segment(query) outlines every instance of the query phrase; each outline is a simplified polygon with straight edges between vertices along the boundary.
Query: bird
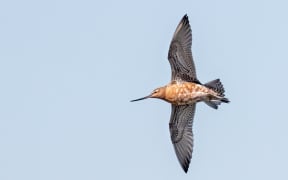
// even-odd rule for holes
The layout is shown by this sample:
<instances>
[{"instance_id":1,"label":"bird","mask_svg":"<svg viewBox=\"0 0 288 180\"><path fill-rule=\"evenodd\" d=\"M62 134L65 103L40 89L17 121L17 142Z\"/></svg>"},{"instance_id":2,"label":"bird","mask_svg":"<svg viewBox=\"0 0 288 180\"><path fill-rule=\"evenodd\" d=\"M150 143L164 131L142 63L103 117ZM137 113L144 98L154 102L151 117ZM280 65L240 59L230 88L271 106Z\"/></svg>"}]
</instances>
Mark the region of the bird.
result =
<instances>
[{"instance_id":1,"label":"bird","mask_svg":"<svg viewBox=\"0 0 288 180\"><path fill-rule=\"evenodd\" d=\"M171 69L171 81L166 85L155 89L147 96L130 101L133 102L150 98L155 98L163 100L171 104L171 112L169 126L171 140L178 160L185 173L187 173L192 156L194 142L192 128L197 102L203 102L214 109L218 109L218 106L222 103L230 103L229 99L225 97L225 90L219 78L203 84L198 79L196 73L195 65L193 60L191 47L192 45L192 32L187 14L185 14L179 23L175 31L169 48L168 59Z\"/></svg>"}]
</instances>

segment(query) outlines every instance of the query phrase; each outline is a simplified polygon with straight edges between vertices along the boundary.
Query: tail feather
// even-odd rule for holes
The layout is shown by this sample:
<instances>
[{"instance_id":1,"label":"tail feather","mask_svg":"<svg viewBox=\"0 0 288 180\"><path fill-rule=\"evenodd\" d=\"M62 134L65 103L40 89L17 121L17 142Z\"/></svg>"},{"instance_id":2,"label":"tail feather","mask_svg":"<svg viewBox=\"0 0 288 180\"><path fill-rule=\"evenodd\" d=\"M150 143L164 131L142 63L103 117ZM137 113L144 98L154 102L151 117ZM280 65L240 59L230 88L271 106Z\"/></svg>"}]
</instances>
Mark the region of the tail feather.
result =
<instances>
[{"instance_id":1,"label":"tail feather","mask_svg":"<svg viewBox=\"0 0 288 180\"><path fill-rule=\"evenodd\" d=\"M204 101L207 105L214 109L218 109L218 105L222 104L221 103L220 101Z\"/></svg>"},{"instance_id":2,"label":"tail feather","mask_svg":"<svg viewBox=\"0 0 288 180\"><path fill-rule=\"evenodd\" d=\"M220 80L221 79L217 79L213 80L205 84L204 85L208 88L213 90L218 93L219 96L224 97L225 95L225 93L224 95L225 91L223 86Z\"/></svg>"},{"instance_id":3,"label":"tail feather","mask_svg":"<svg viewBox=\"0 0 288 180\"><path fill-rule=\"evenodd\" d=\"M228 98L222 97L220 101L225 103L229 103L230 102Z\"/></svg>"},{"instance_id":4,"label":"tail feather","mask_svg":"<svg viewBox=\"0 0 288 180\"><path fill-rule=\"evenodd\" d=\"M205 86L210 89L211 89L217 93L220 98L216 100L209 101L205 101L206 104L211 107L215 109L218 109L218 105L220 105L222 103L228 103L230 102L228 98L224 97L225 95L225 91L223 86L220 80L221 79L217 79L213 80L203 85Z\"/></svg>"}]
</instances>

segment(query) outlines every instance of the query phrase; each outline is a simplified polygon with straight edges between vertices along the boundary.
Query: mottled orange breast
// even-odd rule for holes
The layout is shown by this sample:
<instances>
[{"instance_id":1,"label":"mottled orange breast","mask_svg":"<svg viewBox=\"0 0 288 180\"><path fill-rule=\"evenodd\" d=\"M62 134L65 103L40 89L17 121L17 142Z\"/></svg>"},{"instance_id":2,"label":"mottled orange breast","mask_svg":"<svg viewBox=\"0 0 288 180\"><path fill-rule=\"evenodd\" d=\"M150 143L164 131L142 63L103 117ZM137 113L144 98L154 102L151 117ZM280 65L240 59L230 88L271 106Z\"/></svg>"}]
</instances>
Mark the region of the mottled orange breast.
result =
<instances>
[{"instance_id":1,"label":"mottled orange breast","mask_svg":"<svg viewBox=\"0 0 288 180\"><path fill-rule=\"evenodd\" d=\"M210 93L215 94L215 92L202 85L190 82L172 82L166 86L165 100L173 104L177 105L181 105L192 104L200 101L206 96L210 94Z\"/></svg>"}]
</instances>

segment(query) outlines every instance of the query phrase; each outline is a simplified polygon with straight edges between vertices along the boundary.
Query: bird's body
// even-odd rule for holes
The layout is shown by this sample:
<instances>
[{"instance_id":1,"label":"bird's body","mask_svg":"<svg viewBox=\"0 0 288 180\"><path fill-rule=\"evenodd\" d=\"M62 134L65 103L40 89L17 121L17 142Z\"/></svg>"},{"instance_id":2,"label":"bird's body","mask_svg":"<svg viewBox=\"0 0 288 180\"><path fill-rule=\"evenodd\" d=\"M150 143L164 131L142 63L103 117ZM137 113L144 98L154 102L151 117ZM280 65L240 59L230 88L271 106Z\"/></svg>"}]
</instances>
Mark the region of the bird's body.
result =
<instances>
[{"instance_id":1,"label":"bird's body","mask_svg":"<svg viewBox=\"0 0 288 180\"><path fill-rule=\"evenodd\" d=\"M165 93L160 98L174 105L189 105L202 101L208 101L214 98L216 100L221 98L216 92L208 88L203 85L191 82L187 82L183 81L179 80L181 81L173 81L167 85L160 88L163 88Z\"/></svg>"},{"instance_id":2,"label":"bird's body","mask_svg":"<svg viewBox=\"0 0 288 180\"><path fill-rule=\"evenodd\" d=\"M224 88L219 78L204 84L200 83L196 75L196 71L192 55L191 47L192 43L192 35L187 14L185 15L179 23L173 36L168 55L168 59L171 67L172 74L170 83L165 86L157 88L149 95L138 99L132 100L132 102L149 98L156 98L164 100L169 103L170 103L172 108L169 126L172 142L178 159L184 171L187 173L192 156L193 146L193 138L192 127L194 115L195 113L196 103L200 102L204 102L209 106L215 109L222 103L229 103L228 99L224 97Z\"/></svg>"}]
</instances>

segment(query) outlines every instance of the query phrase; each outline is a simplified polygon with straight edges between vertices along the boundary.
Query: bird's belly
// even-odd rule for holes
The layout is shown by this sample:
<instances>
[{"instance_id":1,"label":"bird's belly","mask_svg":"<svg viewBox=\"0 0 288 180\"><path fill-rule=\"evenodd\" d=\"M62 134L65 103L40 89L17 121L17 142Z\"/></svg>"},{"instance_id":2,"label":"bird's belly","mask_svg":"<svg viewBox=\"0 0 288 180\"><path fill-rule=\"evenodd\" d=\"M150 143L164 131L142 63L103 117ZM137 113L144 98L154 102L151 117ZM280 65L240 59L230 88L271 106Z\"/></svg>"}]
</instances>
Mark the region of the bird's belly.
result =
<instances>
[{"instance_id":1,"label":"bird's belly","mask_svg":"<svg viewBox=\"0 0 288 180\"><path fill-rule=\"evenodd\" d=\"M212 90L210 90L204 86L198 84L187 82L183 82L185 83L175 83L167 86L166 89L166 93L165 100L175 105L188 105L196 103L202 101L206 100L211 92L210 91Z\"/></svg>"},{"instance_id":2,"label":"bird's belly","mask_svg":"<svg viewBox=\"0 0 288 180\"><path fill-rule=\"evenodd\" d=\"M174 102L172 102L173 104L178 105L188 105L193 104L198 102L203 101L207 98L207 93L201 92L186 92L188 93L179 94L177 98L176 98Z\"/></svg>"}]
</instances>

